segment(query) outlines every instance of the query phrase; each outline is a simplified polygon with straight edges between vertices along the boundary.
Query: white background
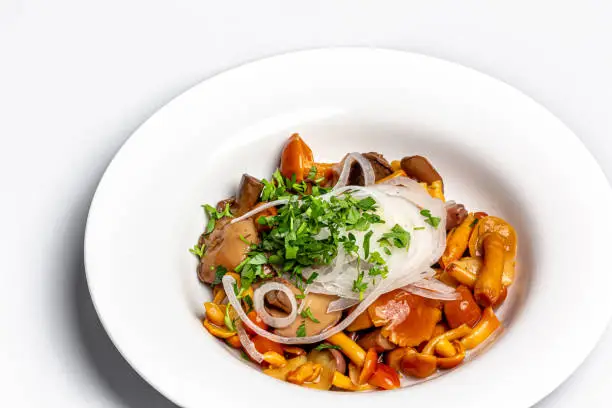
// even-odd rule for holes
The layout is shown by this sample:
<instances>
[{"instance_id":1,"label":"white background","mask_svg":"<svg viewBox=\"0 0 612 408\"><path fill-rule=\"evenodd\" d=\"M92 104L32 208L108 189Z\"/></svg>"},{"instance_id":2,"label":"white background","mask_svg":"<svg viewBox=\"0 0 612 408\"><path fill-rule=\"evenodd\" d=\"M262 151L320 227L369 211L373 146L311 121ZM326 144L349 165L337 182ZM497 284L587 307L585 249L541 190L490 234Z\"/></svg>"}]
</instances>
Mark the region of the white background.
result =
<instances>
[{"instance_id":1,"label":"white background","mask_svg":"<svg viewBox=\"0 0 612 408\"><path fill-rule=\"evenodd\" d=\"M101 327L88 294L83 267L83 234L89 204L97 184L110 159L138 125L176 95L212 75L245 62L291 50L334 45L378 46L421 52L464 64L506 81L536 99L564 121L584 142L612 180L612 49L612 4L604 1L360 1L356 0L264 1L158 1L0 0L0 385L0 405L10 407L171 407L175 406L150 387L124 362ZM576 373L537 407L609 406L612 395L612 330L610 326L598 346ZM588 271L576 271L576 279L589 279ZM551 333L551 338L533 341L564 341ZM581 345L567 344L568 353ZM521 392L509 384L508 393Z\"/></svg>"}]
</instances>

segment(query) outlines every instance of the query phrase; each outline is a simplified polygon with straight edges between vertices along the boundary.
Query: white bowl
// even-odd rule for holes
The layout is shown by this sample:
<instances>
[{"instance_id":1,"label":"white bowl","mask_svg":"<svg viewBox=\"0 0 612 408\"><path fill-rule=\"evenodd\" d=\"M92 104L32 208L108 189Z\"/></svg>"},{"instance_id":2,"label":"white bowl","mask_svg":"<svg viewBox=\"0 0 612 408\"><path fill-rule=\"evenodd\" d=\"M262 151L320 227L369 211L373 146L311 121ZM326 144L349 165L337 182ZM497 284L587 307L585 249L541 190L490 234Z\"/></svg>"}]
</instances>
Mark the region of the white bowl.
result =
<instances>
[{"instance_id":1,"label":"white bowl","mask_svg":"<svg viewBox=\"0 0 612 408\"><path fill-rule=\"evenodd\" d=\"M214 401L235 406L251 406L259 401L303 407L350 403L352 407L371 407L373 402L390 406L416 406L417 402L428 406L529 407L554 389L580 364L595 344L612 313L611 278L607 265L612 198L608 183L593 158L573 134L549 112L529 98L497 80L458 65L415 54L377 49L324 49L289 54L252 63L217 76L198 85L166 105L137 130L112 161L97 190L88 219L85 250L87 277L93 301L107 332L126 359L149 382L171 400L185 407L202 407ZM359 394L314 391L278 381L258 373L229 353L201 327L202 302L211 298L210 291L196 277L196 260L188 251L204 228L204 214L199 204L213 203L232 194L243 172L267 178L276 165L283 140L298 131L311 146L318 161L337 161L348 151L380 151L392 159L417 153L429 157L444 177L448 198L507 219L516 227L519 238L518 276L501 313L506 331L485 353L440 378L396 391Z\"/></svg>"}]
</instances>

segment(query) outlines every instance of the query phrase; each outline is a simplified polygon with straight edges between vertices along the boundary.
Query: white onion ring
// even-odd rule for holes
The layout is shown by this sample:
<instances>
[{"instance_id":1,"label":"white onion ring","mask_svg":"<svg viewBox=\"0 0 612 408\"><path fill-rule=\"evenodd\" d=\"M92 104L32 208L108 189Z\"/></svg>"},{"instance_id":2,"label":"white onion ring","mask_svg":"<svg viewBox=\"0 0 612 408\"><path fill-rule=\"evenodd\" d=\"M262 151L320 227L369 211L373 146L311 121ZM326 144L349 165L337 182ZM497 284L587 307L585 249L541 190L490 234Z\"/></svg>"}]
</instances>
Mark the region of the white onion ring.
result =
<instances>
[{"instance_id":1,"label":"white onion ring","mask_svg":"<svg viewBox=\"0 0 612 408\"><path fill-rule=\"evenodd\" d=\"M222 283L227 295L228 300L244 324L256 333L274 342L284 344L310 344L319 342L343 330L347 327L377 299L385 291L379 290L375 290L366 297L353 312L346 317L342 322L335 326L328 328L319 334L314 336L300 337L290 337L280 336L263 329L250 320L244 311L240 302L233 290L233 285L237 282L231 275L225 275L222 280Z\"/></svg>"},{"instance_id":2,"label":"white onion ring","mask_svg":"<svg viewBox=\"0 0 612 408\"><path fill-rule=\"evenodd\" d=\"M449 301L458 299L459 295L453 287L447 285L436 279L423 279L400 288L413 294L437 300Z\"/></svg>"},{"instance_id":3,"label":"white onion ring","mask_svg":"<svg viewBox=\"0 0 612 408\"><path fill-rule=\"evenodd\" d=\"M335 300L331 302L330 303L327 309L327 313L330 313L347 309L359 303L359 299L344 298L340 298Z\"/></svg>"},{"instance_id":4,"label":"white onion ring","mask_svg":"<svg viewBox=\"0 0 612 408\"><path fill-rule=\"evenodd\" d=\"M410 285L400 288L405 291L421 297L427 298L435 300L450 301L457 299L457 295L451 294L444 294L436 292L421 288L416 286Z\"/></svg>"},{"instance_id":5,"label":"white onion ring","mask_svg":"<svg viewBox=\"0 0 612 408\"><path fill-rule=\"evenodd\" d=\"M240 340L241 344L245 351L252 359L258 363L263 363L263 356L256 348L254 344L250 339L243 326L242 322L238 322L236 325L236 330Z\"/></svg>"},{"instance_id":6,"label":"white onion ring","mask_svg":"<svg viewBox=\"0 0 612 408\"><path fill-rule=\"evenodd\" d=\"M254 297L253 302L255 310L261 319L268 325L275 328L283 328L292 324L297 317L297 304L294 293L285 285L274 281L263 284L254 291ZM269 314L265 307L265 295L272 291L279 291L284 293L288 298L291 304L291 312L285 317L275 317Z\"/></svg>"},{"instance_id":7,"label":"white onion ring","mask_svg":"<svg viewBox=\"0 0 612 408\"><path fill-rule=\"evenodd\" d=\"M251 217L269 208L274 207L281 205L287 204L289 200L287 199L281 199L266 203L251 210L239 217L232 219L231 224L238 222Z\"/></svg>"},{"instance_id":8,"label":"white onion ring","mask_svg":"<svg viewBox=\"0 0 612 408\"><path fill-rule=\"evenodd\" d=\"M362 169L364 177L364 185L366 186L371 185L375 183L375 176L373 168L371 163L364 156L359 153L354 152L348 154L343 161L343 166L336 184L333 188L333 190L346 186L348 184L351 167L354 162L358 163Z\"/></svg>"}]
</instances>

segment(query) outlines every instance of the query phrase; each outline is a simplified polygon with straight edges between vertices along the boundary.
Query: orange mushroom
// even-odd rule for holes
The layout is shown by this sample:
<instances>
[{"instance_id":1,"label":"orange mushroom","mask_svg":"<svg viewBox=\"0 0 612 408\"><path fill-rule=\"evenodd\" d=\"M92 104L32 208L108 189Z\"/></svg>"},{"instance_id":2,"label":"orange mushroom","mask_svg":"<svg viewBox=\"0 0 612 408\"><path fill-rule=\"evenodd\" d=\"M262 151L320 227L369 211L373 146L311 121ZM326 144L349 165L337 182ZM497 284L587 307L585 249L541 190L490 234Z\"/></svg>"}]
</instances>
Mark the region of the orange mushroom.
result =
<instances>
[{"instance_id":1,"label":"orange mushroom","mask_svg":"<svg viewBox=\"0 0 612 408\"><path fill-rule=\"evenodd\" d=\"M437 367L437 358L433 355L419 353L415 351L407 353L402 359L400 365L402 373L406 375L421 378L425 378L433 374Z\"/></svg>"},{"instance_id":2,"label":"orange mushroom","mask_svg":"<svg viewBox=\"0 0 612 408\"><path fill-rule=\"evenodd\" d=\"M468 350L475 348L489 337L494 332L499 328L501 324L491 307L487 307L484 311L481 319L477 325L476 325L471 333L461 339L460 341L463 347Z\"/></svg>"},{"instance_id":3,"label":"orange mushroom","mask_svg":"<svg viewBox=\"0 0 612 408\"><path fill-rule=\"evenodd\" d=\"M468 247L469 238L474 228L474 222L476 219L472 213L470 213L459 226L458 226L448 234L447 238L445 251L440 260L440 264L444 269L452 262L458 260L463 254Z\"/></svg>"},{"instance_id":4,"label":"orange mushroom","mask_svg":"<svg viewBox=\"0 0 612 408\"><path fill-rule=\"evenodd\" d=\"M383 326L381 333L391 342L401 347L416 346L432 337L436 323L442 319L438 301L427 299L398 289L381 295L367 310L374 325L378 327Z\"/></svg>"},{"instance_id":5,"label":"orange mushroom","mask_svg":"<svg viewBox=\"0 0 612 408\"><path fill-rule=\"evenodd\" d=\"M456 288L456 292L460 295L458 299L446 302L444 305L444 314L448 323L451 328L456 328L464 324L473 327L480 319L481 315L481 311L474 298L470 289L462 285Z\"/></svg>"}]
</instances>

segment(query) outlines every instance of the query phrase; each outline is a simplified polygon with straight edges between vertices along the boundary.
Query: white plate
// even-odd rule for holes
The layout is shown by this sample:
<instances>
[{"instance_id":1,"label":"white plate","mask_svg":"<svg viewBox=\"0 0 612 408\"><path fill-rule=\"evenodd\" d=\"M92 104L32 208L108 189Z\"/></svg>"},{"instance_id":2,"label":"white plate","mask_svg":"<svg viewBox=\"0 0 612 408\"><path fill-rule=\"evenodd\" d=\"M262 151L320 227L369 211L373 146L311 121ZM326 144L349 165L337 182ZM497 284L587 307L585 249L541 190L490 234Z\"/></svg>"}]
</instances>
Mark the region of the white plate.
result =
<instances>
[{"instance_id":1,"label":"white plate","mask_svg":"<svg viewBox=\"0 0 612 408\"><path fill-rule=\"evenodd\" d=\"M141 126L117 154L99 185L88 218L85 251L87 278L94 303L104 326L122 354L142 376L168 398L185 407L203 407L215 400L234 406L250 406L256 401L307 407L350 403L352 407L391 406L488 406L528 407L553 390L582 362L600 336L611 314L611 276L608 265L611 193L604 175L582 144L560 121L531 99L497 80L461 66L424 56L394 51L370 49L325 49L288 54L248 64L201 83L168 104ZM434 380L392 392L353 394L314 391L275 381L234 358L201 327L202 302L210 298L209 289L197 282L195 258L187 252L203 229L204 215L199 204L214 202L231 194L243 172L266 178L275 165L282 142L293 132L301 132L320 161L337 160L347 151L380 151L392 158L414 153L428 156L443 175L449 198L503 217L514 223L519 235L519 272L503 315L506 331L489 350L460 368Z\"/></svg>"}]
</instances>

